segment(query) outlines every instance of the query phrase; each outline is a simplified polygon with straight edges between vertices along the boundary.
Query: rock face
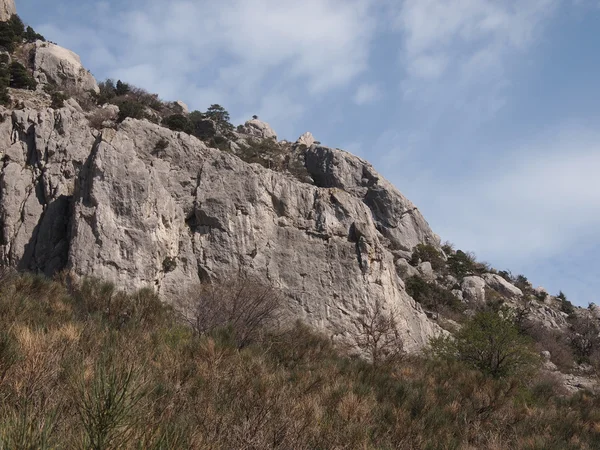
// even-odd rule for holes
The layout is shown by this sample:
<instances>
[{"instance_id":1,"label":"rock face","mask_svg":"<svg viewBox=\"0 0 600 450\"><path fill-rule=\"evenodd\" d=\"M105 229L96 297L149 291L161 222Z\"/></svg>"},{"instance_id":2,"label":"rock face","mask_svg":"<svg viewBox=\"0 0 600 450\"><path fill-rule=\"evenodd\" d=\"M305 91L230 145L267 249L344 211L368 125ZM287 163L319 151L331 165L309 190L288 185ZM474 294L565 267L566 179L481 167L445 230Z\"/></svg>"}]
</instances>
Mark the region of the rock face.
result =
<instances>
[{"instance_id":1,"label":"rock face","mask_svg":"<svg viewBox=\"0 0 600 450\"><path fill-rule=\"evenodd\" d=\"M314 137L310 132L307 132L300 136L296 142L296 144L303 145L307 146L308 147L312 146L316 141Z\"/></svg>"},{"instance_id":2,"label":"rock face","mask_svg":"<svg viewBox=\"0 0 600 450\"><path fill-rule=\"evenodd\" d=\"M273 129L271 128L269 124L258 119L253 119L246 122L242 127L241 132L247 135L265 139L277 139L277 135Z\"/></svg>"},{"instance_id":3,"label":"rock face","mask_svg":"<svg viewBox=\"0 0 600 450\"><path fill-rule=\"evenodd\" d=\"M16 8L14 0L0 0L0 21L3 22L8 21L12 16L16 14Z\"/></svg>"},{"instance_id":4,"label":"rock face","mask_svg":"<svg viewBox=\"0 0 600 450\"><path fill-rule=\"evenodd\" d=\"M407 294L395 266L396 252L409 249L422 242L440 243L416 208L364 161L343 151L314 146L303 155L310 174L318 185L303 183L290 175L243 162L235 156L208 147L196 138L146 122L128 119L117 129L91 130L82 112L70 102L62 109L3 111L4 119L0 125L0 158L5 162L0 174L0 264L52 274L66 267L80 275L95 276L114 281L125 290L149 285L170 300L198 282L235 276L241 271L258 276L278 286L287 296L286 310L290 320L299 319L346 340L353 336L359 311L379 303L387 310L396 312L408 350L420 348L441 330L427 318L419 305ZM165 271L162 263L169 257L177 263L174 270ZM158 141L168 143L158 156L155 151Z\"/></svg>"},{"instance_id":5,"label":"rock face","mask_svg":"<svg viewBox=\"0 0 600 450\"><path fill-rule=\"evenodd\" d=\"M42 85L49 84L54 84L64 89L69 88L74 88L81 91L90 91L99 92L99 87L94 77L84 68L78 55L69 50L54 44L47 42L37 41L34 45L34 56L33 60L34 76L37 81Z\"/></svg>"}]
</instances>

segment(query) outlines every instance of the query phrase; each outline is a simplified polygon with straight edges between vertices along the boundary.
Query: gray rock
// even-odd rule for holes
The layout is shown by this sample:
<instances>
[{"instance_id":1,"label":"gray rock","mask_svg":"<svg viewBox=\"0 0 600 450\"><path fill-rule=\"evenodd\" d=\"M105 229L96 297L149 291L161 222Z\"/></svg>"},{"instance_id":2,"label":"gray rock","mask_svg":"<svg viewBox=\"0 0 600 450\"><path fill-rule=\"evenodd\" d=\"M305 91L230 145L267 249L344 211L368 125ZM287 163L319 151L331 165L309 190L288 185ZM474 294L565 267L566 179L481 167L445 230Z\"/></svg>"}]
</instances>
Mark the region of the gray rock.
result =
<instances>
[{"instance_id":1,"label":"gray rock","mask_svg":"<svg viewBox=\"0 0 600 450\"><path fill-rule=\"evenodd\" d=\"M430 262L424 262L419 265L418 269L421 275L425 280L430 281L434 281L435 279L435 274L433 270L432 266Z\"/></svg>"},{"instance_id":2,"label":"gray rock","mask_svg":"<svg viewBox=\"0 0 600 450\"><path fill-rule=\"evenodd\" d=\"M12 118L0 124L0 150L7 160L0 172L0 264L52 274L65 268L77 275L102 277L128 290L151 285L169 301L197 282L239 275L240 271L255 275L279 287L286 294L286 313L290 320L300 319L321 331L340 334L339 339L351 339L358 316L365 307L380 302L388 309L396 311L407 350L420 349L443 330L427 318L421 307L409 297L396 273L393 251L402 246L409 248L434 234L416 211L400 219L382 209L388 205L399 210L413 207L391 184L372 172L370 186L350 184L371 169L347 153L329 150L331 157L358 174L335 171L334 176L347 181L347 189L311 185L284 174L244 162L233 155L210 148L196 138L144 121L127 119L116 129L104 129L101 133L89 127L84 113L68 102L61 110L14 110ZM177 265L166 273L162 264L167 258ZM161 139L169 143L158 155L154 150ZM385 198L379 203L377 192Z\"/></svg>"},{"instance_id":3,"label":"gray rock","mask_svg":"<svg viewBox=\"0 0 600 450\"><path fill-rule=\"evenodd\" d=\"M74 88L84 92L90 91L99 92L98 84L92 74L84 68L78 55L69 50L54 44L47 42L38 41L32 46L33 54L34 77L41 85L54 84L64 89Z\"/></svg>"},{"instance_id":4,"label":"gray rock","mask_svg":"<svg viewBox=\"0 0 600 450\"><path fill-rule=\"evenodd\" d=\"M483 275L485 282L490 288L508 297L521 297L523 294L521 290L507 281L499 275L495 274L488 273Z\"/></svg>"},{"instance_id":5,"label":"gray rock","mask_svg":"<svg viewBox=\"0 0 600 450\"><path fill-rule=\"evenodd\" d=\"M296 144L300 145L304 145L308 147L312 146L316 141L314 137L310 132L307 132L300 136L296 142Z\"/></svg>"},{"instance_id":6,"label":"gray rock","mask_svg":"<svg viewBox=\"0 0 600 450\"><path fill-rule=\"evenodd\" d=\"M244 134L260 138L277 140L277 135L273 129L271 128L269 124L258 119L253 119L246 122L240 129L241 133Z\"/></svg>"},{"instance_id":7,"label":"gray rock","mask_svg":"<svg viewBox=\"0 0 600 450\"><path fill-rule=\"evenodd\" d=\"M187 105L187 104L180 100L173 102L176 111L181 114L189 114L189 109Z\"/></svg>"},{"instance_id":8,"label":"gray rock","mask_svg":"<svg viewBox=\"0 0 600 450\"><path fill-rule=\"evenodd\" d=\"M462 282L461 287L463 293L463 297L467 302L478 303L485 303L485 291L486 283L483 278L476 276L470 276L464 278Z\"/></svg>"},{"instance_id":9,"label":"gray rock","mask_svg":"<svg viewBox=\"0 0 600 450\"><path fill-rule=\"evenodd\" d=\"M0 0L0 22L4 22L8 21L11 17L17 13L15 4L14 0Z\"/></svg>"},{"instance_id":10,"label":"gray rock","mask_svg":"<svg viewBox=\"0 0 600 450\"><path fill-rule=\"evenodd\" d=\"M414 276L420 276L420 273L418 269L412 266L405 259L399 258L395 264L398 275L404 280Z\"/></svg>"}]
</instances>

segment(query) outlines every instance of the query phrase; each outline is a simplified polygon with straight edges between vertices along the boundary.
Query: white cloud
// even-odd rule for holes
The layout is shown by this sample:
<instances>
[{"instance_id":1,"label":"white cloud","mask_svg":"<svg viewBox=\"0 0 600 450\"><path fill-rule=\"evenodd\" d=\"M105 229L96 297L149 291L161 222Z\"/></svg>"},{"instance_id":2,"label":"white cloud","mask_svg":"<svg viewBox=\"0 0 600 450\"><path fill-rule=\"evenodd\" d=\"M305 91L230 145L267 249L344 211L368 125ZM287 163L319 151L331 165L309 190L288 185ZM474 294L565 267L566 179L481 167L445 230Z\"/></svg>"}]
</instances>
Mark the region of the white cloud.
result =
<instances>
[{"instance_id":1,"label":"white cloud","mask_svg":"<svg viewBox=\"0 0 600 450\"><path fill-rule=\"evenodd\" d=\"M434 200L430 206L438 225L437 232L460 243L463 247L499 260L526 261L538 258L546 258L566 251L574 244L587 236L597 236L600 224L600 133L578 128L570 128L519 146L495 158L485 158L471 172L471 176L465 174L458 180L429 179L421 181L423 187Z\"/></svg>"},{"instance_id":2,"label":"white cloud","mask_svg":"<svg viewBox=\"0 0 600 450\"><path fill-rule=\"evenodd\" d=\"M378 86L374 84L363 84L358 87L353 98L354 102L358 105L363 105L373 103L380 99L381 95L381 92Z\"/></svg>"},{"instance_id":3,"label":"white cloud","mask_svg":"<svg viewBox=\"0 0 600 450\"><path fill-rule=\"evenodd\" d=\"M404 51L408 70L412 75L427 78L443 76L446 68L445 62L452 60L457 64L468 64L476 70L480 70L480 66L496 66L505 52L527 48L532 41L539 25L552 10L558 0L509 0L501 2L490 0L407 0L401 5L395 25L405 33Z\"/></svg>"},{"instance_id":4,"label":"white cloud","mask_svg":"<svg viewBox=\"0 0 600 450\"><path fill-rule=\"evenodd\" d=\"M367 68L370 45L376 29L371 0L308 0L301 2L293 0L226 0L210 3L187 0L164 1L160 0L134 0L121 5L119 14L99 4L94 17L94 30L70 26L60 30L51 26L40 27L49 37L76 51L107 76L126 79L130 83L139 85L168 99L183 99L193 108L206 108L206 97L213 95L226 105L239 111L252 110L282 114L281 120L298 118L311 102L329 92L347 86ZM269 107L266 103L267 99L276 102Z\"/></svg>"}]
</instances>

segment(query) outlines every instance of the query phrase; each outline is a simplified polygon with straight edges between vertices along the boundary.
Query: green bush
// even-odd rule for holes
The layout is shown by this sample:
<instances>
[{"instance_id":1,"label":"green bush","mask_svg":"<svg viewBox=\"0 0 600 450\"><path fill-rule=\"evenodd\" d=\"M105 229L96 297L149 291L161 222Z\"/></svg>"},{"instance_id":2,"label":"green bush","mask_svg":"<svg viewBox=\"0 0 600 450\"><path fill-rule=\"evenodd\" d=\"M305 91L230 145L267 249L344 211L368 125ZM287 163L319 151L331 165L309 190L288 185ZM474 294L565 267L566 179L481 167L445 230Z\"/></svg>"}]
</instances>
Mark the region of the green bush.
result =
<instances>
[{"instance_id":1,"label":"green bush","mask_svg":"<svg viewBox=\"0 0 600 450\"><path fill-rule=\"evenodd\" d=\"M445 268L446 264L441 254L436 247L430 244L418 244L413 250L413 251L410 263L415 266L422 262L430 262L434 271L441 271Z\"/></svg>"},{"instance_id":2,"label":"green bush","mask_svg":"<svg viewBox=\"0 0 600 450\"><path fill-rule=\"evenodd\" d=\"M65 102L69 97L65 94L61 92L56 91L51 94L51 98L52 102L51 104L51 108L55 109L59 109L63 107Z\"/></svg>"},{"instance_id":3,"label":"green bush","mask_svg":"<svg viewBox=\"0 0 600 450\"><path fill-rule=\"evenodd\" d=\"M418 302L426 308L438 312L446 308L454 311L461 311L464 307L458 298L449 291L433 282L428 282L418 276L414 276L407 279L405 282L406 291L414 300Z\"/></svg>"},{"instance_id":4,"label":"green bush","mask_svg":"<svg viewBox=\"0 0 600 450\"><path fill-rule=\"evenodd\" d=\"M118 103L119 111L117 122L119 123L123 122L126 118L141 119L146 118L145 110L145 106L141 103L136 101L130 100L125 100Z\"/></svg>"},{"instance_id":5,"label":"green bush","mask_svg":"<svg viewBox=\"0 0 600 450\"><path fill-rule=\"evenodd\" d=\"M20 89L24 89L35 90L37 86L37 83L22 64L16 61L13 61L10 66L10 87Z\"/></svg>"},{"instance_id":6,"label":"green bush","mask_svg":"<svg viewBox=\"0 0 600 450\"><path fill-rule=\"evenodd\" d=\"M521 334L512 319L501 311L498 312L487 310L478 313L471 319L452 337L443 337L432 340L431 347L434 355L443 359L457 360L472 368L476 369L487 375L497 378L512 376L534 369L539 361L529 339Z\"/></svg>"},{"instance_id":7,"label":"green bush","mask_svg":"<svg viewBox=\"0 0 600 450\"><path fill-rule=\"evenodd\" d=\"M448 257L448 266L451 273L453 275L460 280L465 277L477 273L477 264L474 255L459 250L453 254Z\"/></svg>"},{"instance_id":8,"label":"green bush","mask_svg":"<svg viewBox=\"0 0 600 450\"><path fill-rule=\"evenodd\" d=\"M173 114L163 119L162 124L163 125L174 131L184 132L189 134L193 134L193 124L185 115L181 114Z\"/></svg>"}]
</instances>

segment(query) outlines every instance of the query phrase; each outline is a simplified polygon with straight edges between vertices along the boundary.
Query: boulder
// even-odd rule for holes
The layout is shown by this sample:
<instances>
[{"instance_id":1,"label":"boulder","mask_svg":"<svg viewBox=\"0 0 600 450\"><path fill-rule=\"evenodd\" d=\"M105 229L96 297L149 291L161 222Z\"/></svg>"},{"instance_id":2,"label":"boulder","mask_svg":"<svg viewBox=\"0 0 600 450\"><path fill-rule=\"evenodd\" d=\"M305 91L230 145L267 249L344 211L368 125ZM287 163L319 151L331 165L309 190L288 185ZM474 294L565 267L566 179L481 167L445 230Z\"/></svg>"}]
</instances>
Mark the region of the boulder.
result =
<instances>
[{"instance_id":1,"label":"boulder","mask_svg":"<svg viewBox=\"0 0 600 450\"><path fill-rule=\"evenodd\" d=\"M411 277L416 276L420 276L420 273L418 269L412 266L404 259L398 259L395 263L396 270L399 276L404 280L406 280Z\"/></svg>"},{"instance_id":2,"label":"boulder","mask_svg":"<svg viewBox=\"0 0 600 450\"><path fill-rule=\"evenodd\" d=\"M316 141L314 137L310 132L307 132L300 136L296 142L296 144L300 145L304 145L308 147L312 146Z\"/></svg>"},{"instance_id":3,"label":"boulder","mask_svg":"<svg viewBox=\"0 0 600 450\"><path fill-rule=\"evenodd\" d=\"M476 303L480 304L485 302L485 291L486 283L484 279L480 277L476 276L470 276L464 278L462 282L461 287L463 294L463 299L468 302L472 303Z\"/></svg>"},{"instance_id":4,"label":"boulder","mask_svg":"<svg viewBox=\"0 0 600 450\"><path fill-rule=\"evenodd\" d=\"M483 279L484 279L487 286L505 296L510 297L519 297L523 295L522 291L518 288L507 281L503 277L499 276L501 275L488 273L483 275Z\"/></svg>"},{"instance_id":5,"label":"boulder","mask_svg":"<svg viewBox=\"0 0 600 450\"><path fill-rule=\"evenodd\" d=\"M173 103L175 111L180 114L184 114L185 115L189 114L189 109L187 105L187 104L180 100L178 100Z\"/></svg>"},{"instance_id":6,"label":"boulder","mask_svg":"<svg viewBox=\"0 0 600 450\"><path fill-rule=\"evenodd\" d=\"M430 282L435 280L435 274L433 270L432 266L430 262L424 262L419 265L418 269L421 275L426 281L430 281Z\"/></svg>"},{"instance_id":7,"label":"boulder","mask_svg":"<svg viewBox=\"0 0 600 450\"><path fill-rule=\"evenodd\" d=\"M97 82L91 73L84 68L78 55L69 50L49 42L37 41L33 46L34 55L33 59L34 77L40 85L53 84L63 89L76 89L83 92L92 91L99 93L99 88Z\"/></svg>"},{"instance_id":8,"label":"boulder","mask_svg":"<svg viewBox=\"0 0 600 450\"><path fill-rule=\"evenodd\" d=\"M243 134L260 138L267 139L272 139L277 140L277 135L273 129L271 128L269 124L258 119L253 119L248 121L241 127L239 131Z\"/></svg>"}]
</instances>

